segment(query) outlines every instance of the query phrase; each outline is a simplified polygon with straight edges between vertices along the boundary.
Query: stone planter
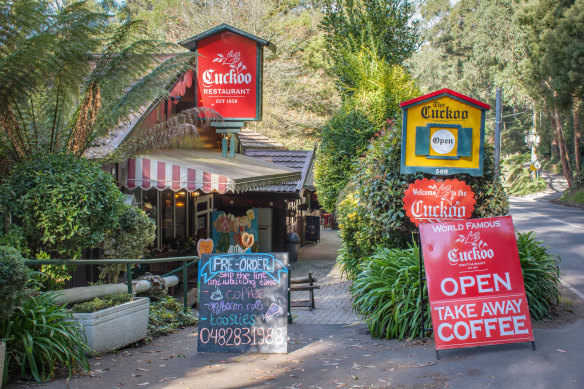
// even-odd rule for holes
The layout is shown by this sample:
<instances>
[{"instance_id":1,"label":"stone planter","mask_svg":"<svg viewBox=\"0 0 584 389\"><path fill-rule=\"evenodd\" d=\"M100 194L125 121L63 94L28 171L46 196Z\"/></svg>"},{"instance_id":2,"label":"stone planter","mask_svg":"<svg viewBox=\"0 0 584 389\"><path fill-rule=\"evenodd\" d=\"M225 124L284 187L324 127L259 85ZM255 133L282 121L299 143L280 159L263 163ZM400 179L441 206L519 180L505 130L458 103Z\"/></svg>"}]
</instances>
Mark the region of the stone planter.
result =
<instances>
[{"instance_id":1,"label":"stone planter","mask_svg":"<svg viewBox=\"0 0 584 389\"><path fill-rule=\"evenodd\" d=\"M84 327L87 340L87 344L93 351L93 355L105 353L113 351L145 338L147 334L148 319L149 313L149 298L138 298L129 302L99 311L91 313L74 313L72 317Z\"/></svg>"}]
</instances>

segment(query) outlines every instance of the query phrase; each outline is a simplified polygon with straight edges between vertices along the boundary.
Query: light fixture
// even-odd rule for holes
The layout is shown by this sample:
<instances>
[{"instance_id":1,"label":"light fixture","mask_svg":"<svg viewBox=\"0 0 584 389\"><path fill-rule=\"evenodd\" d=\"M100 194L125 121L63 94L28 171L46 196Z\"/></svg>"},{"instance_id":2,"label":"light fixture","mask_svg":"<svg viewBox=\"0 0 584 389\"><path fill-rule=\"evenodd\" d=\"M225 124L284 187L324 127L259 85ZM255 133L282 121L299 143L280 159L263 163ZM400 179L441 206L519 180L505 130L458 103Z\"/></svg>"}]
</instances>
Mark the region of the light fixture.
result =
<instances>
[{"instance_id":1,"label":"light fixture","mask_svg":"<svg viewBox=\"0 0 584 389\"><path fill-rule=\"evenodd\" d=\"M274 205L272 201L270 201L269 204L270 208L271 207Z\"/></svg>"},{"instance_id":2,"label":"light fixture","mask_svg":"<svg viewBox=\"0 0 584 389\"><path fill-rule=\"evenodd\" d=\"M234 204L234 200L232 198L230 201L229 199L229 204L232 205Z\"/></svg>"}]
</instances>

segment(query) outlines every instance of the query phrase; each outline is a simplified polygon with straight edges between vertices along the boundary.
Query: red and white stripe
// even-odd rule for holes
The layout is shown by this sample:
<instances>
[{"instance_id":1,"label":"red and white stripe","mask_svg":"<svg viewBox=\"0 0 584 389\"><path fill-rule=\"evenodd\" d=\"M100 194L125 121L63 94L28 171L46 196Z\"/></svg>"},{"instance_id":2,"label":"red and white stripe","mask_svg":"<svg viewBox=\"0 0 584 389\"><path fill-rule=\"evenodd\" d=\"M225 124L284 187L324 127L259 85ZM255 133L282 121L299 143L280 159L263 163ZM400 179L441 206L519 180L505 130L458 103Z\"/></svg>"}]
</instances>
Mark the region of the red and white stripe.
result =
<instances>
[{"instance_id":1,"label":"red and white stripe","mask_svg":"<svg viewBox=\"0 0 584 389\"><path fill-rule=\"evenodd\" d=\"M222 194L228 191L235 192L235 183L229 177L197 169L147 158L138 157L127 161L127 169L124 186L131 190L139 187L146 190L153 188L163 190L168 188L177 191L184 189L190 192L197 191L208 193L215 191Z\"/></svg>"}]
</instances>

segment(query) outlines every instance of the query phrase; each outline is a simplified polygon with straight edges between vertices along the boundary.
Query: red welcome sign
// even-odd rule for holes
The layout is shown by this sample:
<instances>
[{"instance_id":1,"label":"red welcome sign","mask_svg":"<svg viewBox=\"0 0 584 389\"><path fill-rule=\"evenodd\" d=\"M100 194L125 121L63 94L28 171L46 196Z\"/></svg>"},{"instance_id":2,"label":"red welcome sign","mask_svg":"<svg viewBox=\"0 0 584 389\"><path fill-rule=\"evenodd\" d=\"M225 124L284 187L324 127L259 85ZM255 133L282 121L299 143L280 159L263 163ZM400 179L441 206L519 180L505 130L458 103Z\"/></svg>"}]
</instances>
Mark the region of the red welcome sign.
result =
<instances>
[{"instance_id":1,"label":"red welcome sign","mask_svg":"<svg viewBox=\"0 0 584 389\"><path fill-rule=\"evenodd\" d=\"M419 226L429 295L436 350L526 341L533 341L533 335L512 220L510 216L423 224Z\"/></svg>"},{"instance_id":2,"label":"red welcome sign","mask_svg":"<svg viewBox=\"0 0 584 389\"><path fill-rule=\"evenodd\" d=\"M252 120L259 120L261 111L259 100L259 74L261 70L261 52L256 41L230 31L223 31L197 42L198 57L197 62L197 106L211 108L218 112L225 119Z\"/></svg>"},{"instance_id":3,"label":"red welcome sign","mask_svg":"<svg viewBox=\"0 0 584 389\"><path fill-rule=\"evenodd\" d=\"M404 208L408 217L417 226L421 223L433 223L451 220L467 219L471 217L476 200L470 186L464 182L455 179L438 182L424 178L424 179L413 182L405 192L404 200Z\"/></svg>"}]
</instances>

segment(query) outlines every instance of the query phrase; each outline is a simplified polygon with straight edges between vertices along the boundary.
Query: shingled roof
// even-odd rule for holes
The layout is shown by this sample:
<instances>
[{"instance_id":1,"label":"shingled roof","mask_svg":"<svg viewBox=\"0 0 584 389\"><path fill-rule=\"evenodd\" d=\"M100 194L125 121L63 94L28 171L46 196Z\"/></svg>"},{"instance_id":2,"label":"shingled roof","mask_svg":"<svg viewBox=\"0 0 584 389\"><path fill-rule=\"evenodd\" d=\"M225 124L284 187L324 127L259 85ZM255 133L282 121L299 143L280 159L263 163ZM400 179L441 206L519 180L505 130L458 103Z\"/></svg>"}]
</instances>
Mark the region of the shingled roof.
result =
<instances>
[{"instance_id":1,"label":"shingled roof","mask_svg":"<svg viewBox=\"0 0 584 389\"><path fill-rule=\"evenodd\" d=\"M247 128L242 128L241 132L237 133L237 137L243 150L250 149L285 149L284 145L278 142Z\"/></svg>"},{"instance_id":2,"label":"shingled roof","mask_svg":"<svg viewBox=\"0 0 584 389\"><path fill-rule=\"evenodd\" d=\"M266 187L261 189L262 192L283 192L290 193L299 192L303 187L312 189L311 174L314 151L273 149L263 149L244 149L244 155L291 168L302 172L301 179L295 183L285 184Z\"/></svg>"}]
</instances>

